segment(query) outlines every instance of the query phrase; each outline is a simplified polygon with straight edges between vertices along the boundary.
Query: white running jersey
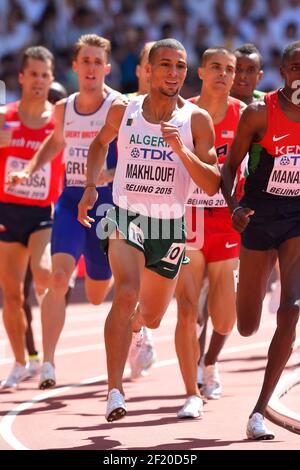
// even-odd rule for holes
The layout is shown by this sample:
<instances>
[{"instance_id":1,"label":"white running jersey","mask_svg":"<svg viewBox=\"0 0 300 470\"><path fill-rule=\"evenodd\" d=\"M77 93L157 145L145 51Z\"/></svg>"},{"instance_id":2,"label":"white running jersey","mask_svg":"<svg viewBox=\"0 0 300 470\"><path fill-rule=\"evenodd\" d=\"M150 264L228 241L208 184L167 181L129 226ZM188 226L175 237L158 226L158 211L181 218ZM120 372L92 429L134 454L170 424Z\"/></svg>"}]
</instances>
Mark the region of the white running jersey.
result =
<instances>
[{"instance_id":1,"label":"white running jersey","mask_svg":"<svg viewBox=\"0 0 300 470\"><path fill-rule=\"evenodd\" d=\"M113 201L117 206L146 216L163 219L180 218L184 213L184 205L188 196L191 178L180 158L163 139L160 128L160 124L151 124L143 118L142 108L145 96L138 96L130 101L124 114L118 136L118 160L114 179L113 192ZM188 149L194 150L191 128L191 116L195 106L187 101L186 103L169 122L179 127L182 140Z\"/></svg>"},{"instance_id":2,"label":"white running jersey","mask_svg":"<svg viewBox=\"0 0 300 470\"><path fill-rule=\"evenodd\" d=\"M66 186L84 187L86 183L86 169L88 149L92 141L103 126L106 120L107 114L112 103L120 95L119 91L111 90L99 107L96 112L89 114L81 114L76 109L76 98L79 93L74 93L68 97L65 105L64 128L64 137L66 144L64 151L65 171L65 182ZM106 166L106 161L104 167Z\"/></svg>"}]
</instances>

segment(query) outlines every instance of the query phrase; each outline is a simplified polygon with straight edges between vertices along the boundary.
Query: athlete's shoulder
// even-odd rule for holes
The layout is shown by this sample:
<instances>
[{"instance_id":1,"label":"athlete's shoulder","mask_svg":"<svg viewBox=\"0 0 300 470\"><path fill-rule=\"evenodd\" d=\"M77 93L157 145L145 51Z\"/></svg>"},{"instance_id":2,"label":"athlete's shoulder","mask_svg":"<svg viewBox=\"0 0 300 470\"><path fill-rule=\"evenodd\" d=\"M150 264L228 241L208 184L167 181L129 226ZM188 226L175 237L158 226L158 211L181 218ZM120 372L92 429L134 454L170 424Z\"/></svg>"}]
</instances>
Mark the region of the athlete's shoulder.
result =
<instances>
[{"instance_id":1,"label":"athlete's shoulder","mask_svg":"<svg viewBox=\"0 0 300 470\"><path fill-rule=\"evenodd\" d=\"M119 93L119 95L117 95L111 105L111 108L117 108L115 107L124 108L124 109L128 106L129 102L125 95L123 95Z\"/></svg>"},{"instance_id":2,"label":"athlete's shoulder","mask_svg":"<svg viewBox=\"0 0 300 470\"><path fill-rule=\"evenodd\" d=\"M196 104L196 103L199 98L199 96L195 96L188 98L188 101L194 104Z\"/></svg>"},{"instance_id":3,"label":"athlete's shoulder","mask_svg":"<svg viewBox=\"0 0 300 470\"><path fill-rule=\"evenodd\" d=\"M235 110L235 111L239 117L242 113L243 113L247 106L243 101L234 97L230 96L228 98L229 101L228 102L231 109Z\"/></svg>"},{"instance_id":4,"label":"athlete's shoulder","mask_svg":"<svg viewBox=\"0 0 300 470\"><path fill-rule=\"evenodd\" d=\"M261 130L266 128L268 120L267 105L264 100L257 100L248 105L241 115L240 120L241 125L246 129L253 131L251 132L261 133ZM242 134L241 135L242 138Z\"/></svg>"}]
</instances>

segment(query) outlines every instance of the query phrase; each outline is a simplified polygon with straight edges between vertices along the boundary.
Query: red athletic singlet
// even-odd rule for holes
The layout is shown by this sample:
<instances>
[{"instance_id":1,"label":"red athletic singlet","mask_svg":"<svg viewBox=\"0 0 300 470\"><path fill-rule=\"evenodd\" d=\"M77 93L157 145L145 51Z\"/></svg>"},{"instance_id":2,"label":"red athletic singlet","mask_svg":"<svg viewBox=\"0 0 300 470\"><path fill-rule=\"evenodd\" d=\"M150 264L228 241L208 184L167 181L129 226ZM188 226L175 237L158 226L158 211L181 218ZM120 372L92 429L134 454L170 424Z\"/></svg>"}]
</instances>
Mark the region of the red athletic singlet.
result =
<instances>
[{"instance_id":1,"label":"red athletic singlet","mask_svg":"<svg viewBox=\"0 0 300 470\"><path fill-rule=\"evenodd\" d=\"M61 190L62 184L63 167L62 162L62 153L50 163L45 165L31 176L28 181L17 185L13 187L9 187L6 183L7 177L10 172L22 170L32 158L46 137L51 133L54 128L54 117L52 112L51 118L45 126L39 129L32 129L25 126L21 121L18 112L19 102L15 102L7 105L3 128L11 128L13 131L10 146L0 149L0 202L27 205L32 205L45 207L50 205L56 201Z\"/></svg>"}]
</instances>

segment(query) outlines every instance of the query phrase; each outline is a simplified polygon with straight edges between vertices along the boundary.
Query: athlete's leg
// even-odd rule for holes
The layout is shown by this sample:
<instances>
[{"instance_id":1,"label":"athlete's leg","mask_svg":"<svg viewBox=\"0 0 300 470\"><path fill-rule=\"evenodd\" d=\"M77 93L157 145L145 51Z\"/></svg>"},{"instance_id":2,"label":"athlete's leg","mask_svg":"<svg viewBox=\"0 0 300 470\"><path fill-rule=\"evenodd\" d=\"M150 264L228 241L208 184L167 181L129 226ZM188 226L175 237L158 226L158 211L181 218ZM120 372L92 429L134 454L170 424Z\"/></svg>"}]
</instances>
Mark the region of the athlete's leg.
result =
<instances>
[{"instance_id":1,"label":"athlete's leg","mask_svg":"<svg viewBox=\"0 0 300 470\"><path fill-rule=\"evenodd\" d=\"M29 296L30 296L30 289L32 282L32 275L30 267L28 266L24 283L24 292L23 290L24 298L24 302L23 307L25 312L27 323L26 335L25 336L26 342L26 346L29 356L37 356L38 354L35 345L32 327L32 313Z\"/></svg>"},{"instance_id":2,"label":"athlete's leg","mask_svg":"<svg viewBox=\"0 0 300 470\"><path fill-rule=\"evenodd\" d=\"M274 250L258 251L260 250L251 250L241 246L240 254L239 277L237 293L237 325L239 332L242 336L250 336L258 330L261 318L262 306L266 291L267 282L277 258L277 252Z\"/></svg>"},{"instance_id":3,"label":"athlete's leg","mask_svg":"<svg viewBox=\"0 0 300 470\"><path fill-rule=\"evenodd\" d=\"M187 396L195 395L199 394L196 377L197 377L197 365L200 353L199 350L199 344L196 333L196 327L198 315L198 302L205 269L205 260L201 251L191 250L186 253L190 259L190 263L181 267L178 282L176 289L176 295L178 310L178 316L175 334L175 344L181 372L186 390Z\"/></svg>"},{"instance_id":4,"label":"athlete's leg","mask_svg":"<svg viewBox=\"0 0 300 470\"><path fill-rule=\"evenodd\" d=\"M222 335L230 333L234 325L236 318L236 298L234 286L234 272L237 268L238 262L237 258L208 263L209 290L208 299L208 310L215 331Z\"/></svg>"},{"instance_id":5,"label":"athlete's leg","mask_svg":"<svg viewBox=\"0 0 300 470\"><path fill-rule=\"evenodd\" d=\"M23 300L24 302L23 292L24 280L28 263L28 249L19 243L9 242L4 242L0 241L0 280L3 291L3 321L16 361L24 366L25 362L25 333L27 325L25 314L23 308Z\"/></svg>"},{"instance_id":6,"label":"athlete's leg","mask_svg":"<svg viewBox=\"0 0 300 470\"><path fill-rule=\"evenodd\" d=\"M291 354L296 334L296 327L299 317L300 295L300 237L296 237L286 241L280 245L278 252L282 289L280 303L277 313L277 327L269 348L268 355L268 360L261 392L253 411L263 414L270 398L286 364Z\"/></svg>"},{"instance_id":7,"label":"athlete's leg","mask_svg":"<svg viewBox=\"0 0 300 470\"><path fill-rule=\"evenodd\" d=\"M108 381L108 386L109 390L116 388L123 394L122 377L127 357L132 334L131 323L131 318L134 312L139 296L140 284L145 262L143 253L135 248L127 244L123 239L119 239L112 237L109 242L109 261L113 273L115 284L114 296L111 308L106 320L105 327L105 342L107 359ZM122 254L120 260L120 252Z\"/></svg>"},{"instance_id":8,"label":"athlete's leg","mask_svg":"<svg viewBox=\"0 0 300 470\"><path fill-rule=\"evenodd\" d=\"M164 277L149 269L145 269L142 276L139 299L139 312L143 326L153 329L158 328L164 315L175 292L177 282L177 278L171 279Z\"/></svg>"},{"instance_id":9,"label":"athlete's leg","mask_svg":"<svg viewBox=\"0 0 300 470\"><path fill-rule=\"evenodd\" d=\"M31 234L29 238L28 247L30 258L30 265L37 295L40 296L44 294L49 285L51 268L50 242L51 238L51 231L50 227L45 229L36 231Z\"/></svg>"},{"instance_id":10,"label":"athlete's leg","mask_svg":"<svg viewBox=\"0 0 300 470\"><path fill-rule=\"evenodd\" d=\"M228 335L232 329L234 325L236 317L236 298L234 290L233 272L237 267L238 260L236 258L215 262L208 263L209 283L208 309L213 325L213 330L208 349L204 357L204 366L216 364L219 355Z\"/></svg>"},{"instance_id":11,"label":"athlete's leg","mask_svg":"<svg viewBox=\"0 0 300 470\"><path fill-rule=\"evenodd\" d=\"M86 296L89 302L95 305L98 305L102 303L106 297L110 289L113 285L113 278L102 280L97 280L91 279L86 273L85 280L85 286Z\"/></svg>"},{"instance_id":12,"label":"athlete's leg","mask_svg":"<svg viewBox=\"0 0 300 470\"><path fill-rule=\"evenodd\" d=\"M75 260L73 256L65 253L57 253L52 256L52 270L49 287L42 304L42 326L43 342L44 362L49 362L54 364L54 355L56 346L65 321L65 311L66 303L65 296L68 290L69 282L71 276L75 268Z\"/></svg>"}]
</instances>

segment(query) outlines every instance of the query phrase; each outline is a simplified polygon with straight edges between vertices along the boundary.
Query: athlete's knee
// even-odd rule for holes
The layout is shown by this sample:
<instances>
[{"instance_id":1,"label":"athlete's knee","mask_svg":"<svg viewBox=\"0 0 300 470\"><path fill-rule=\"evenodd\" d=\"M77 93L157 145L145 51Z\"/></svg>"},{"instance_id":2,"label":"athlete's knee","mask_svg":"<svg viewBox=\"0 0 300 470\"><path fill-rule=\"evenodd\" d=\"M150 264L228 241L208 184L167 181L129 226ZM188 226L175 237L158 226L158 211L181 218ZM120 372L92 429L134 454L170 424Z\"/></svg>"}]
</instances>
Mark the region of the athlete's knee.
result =
<instances>
[{"instance_id":1,"label":"athlete's knee","mask_svg":"<svg viewBox=\"0 0 300 470\"><path fill-rule=\"evenodd\" d=\"M91 285L87 282L86 281L85 288L87 300L92 304L95 305L100 305L105 299L112 285L112 281L113 280L110 279L106 280L98 281L96 282Z\"/></svg>"},{"instance_id":2,"label":"athlete's knee","mask_svg":"<svg viewBox=\"0 0 300 470\"><path fill-rule=\"evenodd\" d=\"M95 305L99 305L103 302L105 298L107 293L107 289L103 290L105 291L99 289L99 291L98 292L92 291L92 292L88 290L86 291L86 295L87 299L91 304Z\"/></svg>"},{"instance_id":3,"label":"athlete's knee","mask_svg":"<svg viewBox=\"0 0 300 470\"><path fill-rule=\"evenodd\" d=\"M59 292L65 295L68 289L69 285L69 277L65 271L61 268L56 268L53 272L51 276L50 284L52 289L57 292Z\"/></svg>"},{"instance_id":4,"label":"athlete's knee","mask_svg":"<svg viewBox=\"0 0 300 470\"><path fill-rule=\"evenodd\" d=\"M226 318L222 319L212 319L212 322L214 330L221 335L225 335L229 334L232 330L234 326L235 322L235 319L231 319Z\"/></svg>"},{"instance_id":5,"label":"athlete's knee","mask_svg":"<svg viewBox=\"0 0 300 470\"><path fill-rule=\"evenodd\" d=\"M282 305L281 303L277 312L277 323L278 327L281 327L287 330L295 330L298 322L299 316L299 307L300 306L295 303L289 302L283 302Z\"/></svg>"},{"instance_id":6,"label":"athlete's knee","mask_svg":"<svg viewBox=\"0 0 300 470\"><path fill-rule=\"evenodd\" d=\"M14 312L19 310L23 307L24 301L24 296L22 292L18 290L13 291L4 289L3 291L4 303L5 307L10 311Z\"/></svg>"},{"instance_id":7,"label":"athlete's knee","mask_svg":"<svg viewBox=\"0 0 300 470\"><path fill-rule=\"evenodd\" d=\"M159 328L162 318L163 317L153 317L155 318L147 317L143 317L143 322L144 326L150 329L155 329Z\"/></svg>"},{"instance_id":8,"label":"athlete's knee","mask_svg":"<svg viewBox=\"0 0 300 470\"><path fill-rule=\"evenodd\" d=\"M238 319L237 322L237 328L240 335L246 337L250 336L256 333L259 327L259 324L256 323L254 324L247 323Z\"/></svg>"},{"instance_id":9,"label":"athlete's knee","mask_svg":"<svg viewBox=\"0 0 300 470\"><path fill-rule=\"evenodd\" d=\"M128 310L133 312L137 304L138 300L138 289L133 285L129 283L123 283L115 284L114 302L119 306L120 310Z\"/></svg>"},{"instance_id":10,"label":"athlete's knee","mask_svg":"<svg viewBox=\"0 0 300 470\"><path fill-rule=\"evenodd\" d=\"M33 271L33 275L35 284L37 289L43 291L49 287L50 281L50 269L44 268L39 267Z\"/></svg>"},{"instance_id":11,"label":"athlete's knee","mask_svg":"<svg viewBox=\"0 0 300 470\"><path fill-rule=\"evenodd\" d=\"M192 325L196 323L197 322L198 310L198 304L194 302L190 301L192 300L185 296L181 296L177 298L178 316L178 321L182 324L188 325Z\"/></svg>"}]
</instances>

